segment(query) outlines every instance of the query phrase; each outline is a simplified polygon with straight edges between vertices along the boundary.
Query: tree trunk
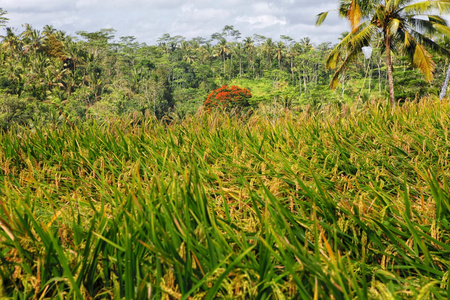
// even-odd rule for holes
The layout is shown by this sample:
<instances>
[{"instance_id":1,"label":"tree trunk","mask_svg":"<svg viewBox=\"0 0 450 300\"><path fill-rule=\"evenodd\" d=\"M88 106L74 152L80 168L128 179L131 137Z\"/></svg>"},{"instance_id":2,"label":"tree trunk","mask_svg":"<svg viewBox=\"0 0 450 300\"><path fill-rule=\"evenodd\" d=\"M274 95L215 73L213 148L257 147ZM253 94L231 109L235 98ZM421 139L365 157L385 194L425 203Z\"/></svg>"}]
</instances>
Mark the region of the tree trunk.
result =
<instances>
[{"instance_id":1,"label":"tree trunk","mask_svg":"<svg viewBox=\"0 0 450 300\"><path fill-rule=\"evenodd\" d=\"M225 58L225 53L223 56L224 71L224 79L226 75L226 71Z\"/></svg>"},{"instance_id":2,"label":"tree trunk","mask_svg":"<svg viewBox=\"0 0 450 300\"><path fill-rule=\"evenodd\" d=\"M242 77L242 57L240 57L240 62L239 63L240 67L240 71L239 74L240 72L240 77Z\"/></svg>"},{"instance_id":3,"label":"tree trunk","mask_svg":"<svg viewBox=\"0 0 450 300\"><path fill-rule=\"evenodd\" d=\"M301 71L299 70L298 76L298 80L299 84L300 94L302 93L302 80Z\"/></svg>"},{"instance_id":4,"label":"tree trunk","mask_svg":"<svg viewBox=\"0 0 450 300\"><path fill-rule=\"evenodd\" d=\"M293 62L293 58L291 55L290 69L291 67L291 77L293 84L294 82L294 77Z\"/></svg>"},{"instance_id":5,"label":"tree trunk","mask_svg":"<svg viewBox=\"0 0 450 300\"><path fill-rule=\"evenodd\" d=\"M389 94L391 107L395 107L394 85L393 70L391 54L391 49L390 51L391 46L389 32L388 28L385 36L386 56L387 71L388 75L389 90Z\"/></svg>"},{"instance_id":6,"label":"tree trunk","mask_svg":"<svg viewBox=\"0 0 450 300\"><path fill-rule=\"evenodd\" d=\"M304 85L305 95L307 92L307 78L305 69L303 69L303 73Z\"/></svg>"},{"instance_id":7,"label":"tree trunk","mask_svg":"<svg viewBox=\"0 0 450 300\"><path fill-rule=\"evenodd\" d=\"M444 97L445 97L449 82L450 78L450 65L449 63L448 68L445 81L444 82L443 87L442 87L439 99L441 102Z\"/></svg>"}]
</instances>

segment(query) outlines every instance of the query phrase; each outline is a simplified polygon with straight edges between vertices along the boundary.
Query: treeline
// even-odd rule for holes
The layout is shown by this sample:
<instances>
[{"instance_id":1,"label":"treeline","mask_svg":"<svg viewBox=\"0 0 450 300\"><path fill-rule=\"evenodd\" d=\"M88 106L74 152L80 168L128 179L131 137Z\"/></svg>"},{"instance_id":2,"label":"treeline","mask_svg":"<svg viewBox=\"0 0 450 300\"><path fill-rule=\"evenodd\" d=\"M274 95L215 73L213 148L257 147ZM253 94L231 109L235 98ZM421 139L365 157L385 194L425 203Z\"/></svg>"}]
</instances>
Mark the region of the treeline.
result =
<instances>
[{"instance_id":1,"label":"treeline","mask_svg":"<svg viewBox=\"0 0 450 300\"><path fill-rule=\"evenodd\" d=\"M13 122L29 124L67 119L74 122L88 118L104 119L123 115L163 117L168 114L183 117L187 114L195 113L212 90L224 84L240 84L253 91L252 105L256 106L261 103L286 107L319 106L325 104L385 97L387 80L383 54L375 48L369 59L362 57L343 75L337 90L331 91L328 86L330 78L335 71L325 69L324 61L332 47L331 42L314 46L307 37L297 41L285 35L276 40L259 35L242 38L240 32L232 26L225 26L222 31L212 34L209 39L200 37L190 39L180 36L165 34L158 39L157 45L147 45L139 42L133 37L115 37L115 29L105 29L95 32L79 31L76 36L71 36L49 25L39 30L26 23L21 31L7 27L1 43L0 58L0 127L6 127ZM447 61L440 57L435 58L437 65L435 79L431 85L425 82L420 74L412 69L403 58L397 56L395 74L398 99L412 99L429 94L437 95L444 79Z\"/></svg>"}]
</instances>

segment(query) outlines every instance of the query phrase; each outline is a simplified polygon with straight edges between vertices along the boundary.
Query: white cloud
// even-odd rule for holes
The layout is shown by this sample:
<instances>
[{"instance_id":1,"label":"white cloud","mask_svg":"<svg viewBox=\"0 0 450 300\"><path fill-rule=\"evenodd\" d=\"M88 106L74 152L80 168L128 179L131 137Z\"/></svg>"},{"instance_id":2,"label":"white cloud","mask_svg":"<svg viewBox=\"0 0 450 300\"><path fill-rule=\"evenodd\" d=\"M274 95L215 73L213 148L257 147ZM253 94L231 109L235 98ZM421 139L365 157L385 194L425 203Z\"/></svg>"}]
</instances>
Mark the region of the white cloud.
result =
<instances>
[{"instance_id":1,"label":"white cloud","mask_svg":"<svg viewBox=\"0 0 450 300\"><path fill-rule=\"evenodd\" d=\"M264 14L273 13L280 10L279 9L278 6L271 4L267 2L257 2L259 3L255 3L251 6L252 10L252 13L257 14Z\"/></svg>"},{"instance_id":2,"label":"white cloud","mask_svg":"<svg viewBox=\"0 0 450 300\"><path fill-rule=\"evenodd\" d=\"M181 0L153 0L149 1L143 0L108 0L110 1L102 0L76 0L75 2L77 7L83 9L100 9L107 10L124 9L124 11L143 10L151 9L155 10L168 9L175 9L181 6L185 2ZM63 1L61 0L52 0L55 1Z\"/></svg>"},{"instance_id":3,"label":"white cloud","mask_svg":"<svg viewBox=\"0 0 450 300\"><path fill-rule=\"evenodd\" d=\"M77 31L96 31L102 28L112 27L117 30L116 37L133 35L141 42L152 44L165 33L169 33L173 36L180 35L190 38L197 36L209 38L212 33L221 31L225 25L234 25L237 30L241 31L243 37L259 34L276 39L286 34L297 40L308 35L313 41L320 42L328 40L335 42L341 32L347 30L346 22L330 15L329 19L320 27L314 27L315 15L322 11L337 8L337 0L244 0L93 0L0 0L0 7L8 11L9 26L21 29L22 24L29 23L39 30L46 25L52 25L72 35ZM336 31L338 36L332 38Z\"/></svg>"},{"instance_id":4,"label":"white cloud","mask_svg":"<svg viewBox=\"0 0 450 300\"><path fill-rule=\"evenodd\" d=\"M237 17L236 20L239 23L249 23L253 29L260 29L276 25L286 25L286 20L283 18L278 18L272 15L261 15L257 16L247 16Z\"/></svg>"},{"instance_id":5,"label":"white cloud","mask_svg":"<svg viewBox=\"0 0 450 300\"><path fill-rule=\"evenodd\" d=\"M202 23L206 21L210 21L212 22L225 19L229 19L231 16L230 11L222 8L215 8L211 7L203 8L199 8L192 5L183 5L181 9L182 12L179 16L179 20L180 19L184 22L189 22L193 24L198 23Z\"/></svg>"}]
</instances>

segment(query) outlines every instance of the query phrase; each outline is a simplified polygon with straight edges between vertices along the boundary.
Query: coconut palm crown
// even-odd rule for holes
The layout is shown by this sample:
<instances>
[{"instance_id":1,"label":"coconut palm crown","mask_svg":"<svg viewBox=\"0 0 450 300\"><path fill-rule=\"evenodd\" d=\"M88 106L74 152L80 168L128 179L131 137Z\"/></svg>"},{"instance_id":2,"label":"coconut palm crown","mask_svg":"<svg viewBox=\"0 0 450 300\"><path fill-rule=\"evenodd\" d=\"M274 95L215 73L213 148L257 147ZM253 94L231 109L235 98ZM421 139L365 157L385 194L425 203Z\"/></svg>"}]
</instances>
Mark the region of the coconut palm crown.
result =
<instances>
[{"instance_id":1,"label":"coconut palm crown","mask_svg":"<svg viewBox=\"0 0 450 300\"><path fill-rule=\"evenodd\" d=\"M386 62L388 74L390 104L395 106L393 72L391 52L407 56L414 67L420 69L428 82L432 80L435 65L429 50L431 49L443 55L450 56L450 52L433 41L432 37L438 34L450 37L450 29L446 20L440 16L450 13L450 0L423 1L419 2L412 0L340 0L338 12L340 16L349 20L352 31L342 39L331 52L327 58L326 63L327 68L337 69L331 80L330 87L335 89L339 81L339 76L358 55L362 51L362 47L373 45L381 38L382 49L386 54ZM321 25L326 18L329 12L324 12L317 15L316 25Z\"/></svg>"}]
</instances>

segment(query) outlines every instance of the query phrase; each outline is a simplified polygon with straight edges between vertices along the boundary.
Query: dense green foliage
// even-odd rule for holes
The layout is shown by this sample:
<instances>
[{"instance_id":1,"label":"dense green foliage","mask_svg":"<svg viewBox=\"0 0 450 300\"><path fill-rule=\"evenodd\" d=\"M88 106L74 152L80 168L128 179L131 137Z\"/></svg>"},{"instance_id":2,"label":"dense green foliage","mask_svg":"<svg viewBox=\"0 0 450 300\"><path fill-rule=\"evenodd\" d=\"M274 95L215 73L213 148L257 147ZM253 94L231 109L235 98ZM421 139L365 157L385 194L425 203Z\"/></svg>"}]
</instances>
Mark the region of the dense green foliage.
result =
<instances>
[{"instance_id":1,"label":"dense green foliage","mask_svg":"<svg viewBox=\"0 0 450 300\"><path fill-rule=\"evenodd\" d=\"M447 21L442 16L450 13L450 0L431 0L418 2L413 0L392 1L388 0L339 0L339 15L349 21L352 29L330 53L327 59L327 66L334 68L339 64L331 82L331 87L335 88L339 82L339 78L348 66L363 51L363 47L372 46L380 47L386 54L386 62L389 86L389 95L391 106L395 106L396 102L395 98L392 54L404 55L413 67L420 69L428 82L432 81L435 64L427 48L449 57L450 53L446 48L437 43L433 39L439 36L443 39L450 39L450 28ZM317 23L320 25L329 13L325 12L318 15Z\"/></svg>"},{"instance_id":2,"label":"dense green foliage","mask_svg":"<svg viewBox=\"0 0 450 300\"><path fill-rule=\"evenodd\" d=\"M250 104L255 107L262 103L276 108L285 107L302 110L305 105L317 107L331 103L341 103L383 98L387 95L387 80L383 54L380 49L375 49L371 58L367 60L361 55L357 56L352 64L339 78L340 84L335 92L327 88L334 71L326 69L324 63L332 48L330 42L314 46L307 37L297 41L287 36L281 36L279 42L257 34L241 39L239 31L229 26L207 39L198 37L189 40L181 36L163 35L155 46L140 43L132 37L115 38L113 29L105 29L95 32L78 32L74 38L50 26L37 30L27 23L21 32L7 27L0 47L0 126L5 128L14 122L31 125L38 123L64 121L76 122L92 119L102 120L120 116L154 116L161 118L166 115L181 117L195 113L202 105L211 91L223 85L238 85L249 89L253 95ZM433 58L437 62L434 82L430 85L411 66L403 57L394 57L394 71L398 89L397 94L400 99L415 99L425 95L437 95L442 84L448 61L437 54Z\"/></svg>"},{"instance_id":3,"label":"dense green foliage","mask_svg":"<svg viewBox=\"0 0 450 300\"><path fill-rule=\"evenodd\" d=\"M9 132L0 132L0 263L0 297L51 299L64 298L169 299L224 299L398 299L446 299L449 292L450 241L449 162L450 104L423 100L419 103L409 103L393 111L382 105L327 107L321 112L293 114L285 110L274 119L258 111L245 122L220 115L200 115L167 125L152 118L137 126L123 119L103 123L89 122L74 128L64 125L35 129L13 126Z\"/></svg>"}]
</instances>

